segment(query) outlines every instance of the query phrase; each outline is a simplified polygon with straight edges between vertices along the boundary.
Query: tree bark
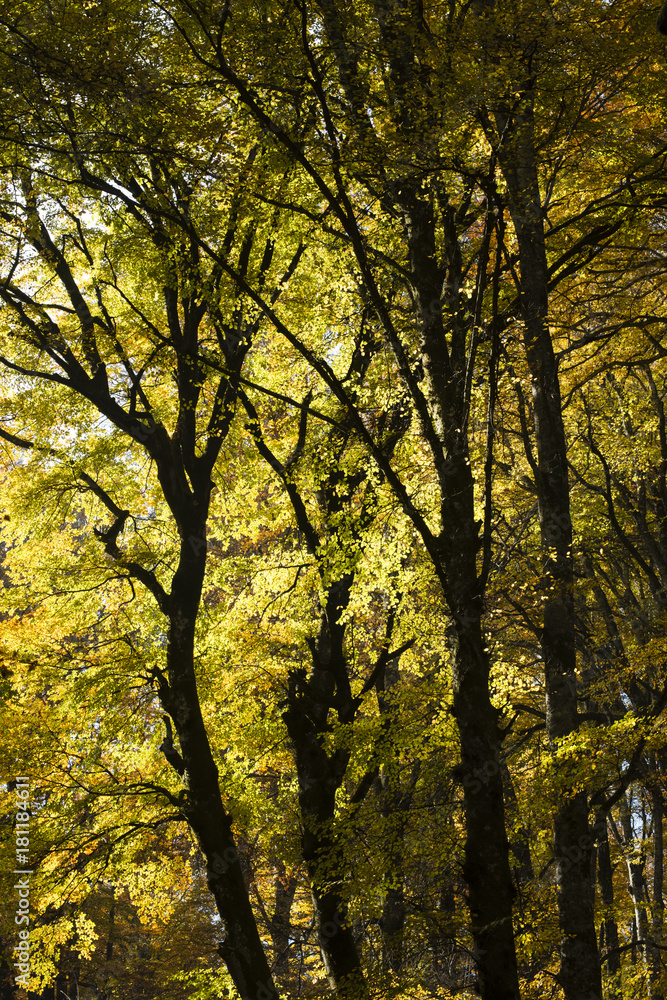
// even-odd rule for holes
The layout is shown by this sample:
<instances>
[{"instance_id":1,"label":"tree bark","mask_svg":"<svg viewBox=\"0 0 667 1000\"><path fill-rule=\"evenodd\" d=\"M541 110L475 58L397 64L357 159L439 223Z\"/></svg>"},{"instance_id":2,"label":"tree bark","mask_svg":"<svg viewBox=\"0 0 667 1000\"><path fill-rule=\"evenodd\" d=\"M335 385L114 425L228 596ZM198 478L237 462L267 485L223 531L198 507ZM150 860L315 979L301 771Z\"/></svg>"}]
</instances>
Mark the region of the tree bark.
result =
<instances>
[{"instance_id":1,"label":"tree bark","mask_svg":"<svg viewBox=\"0 0 667 1000\"><path fill-rule=\"evenodd\" d=\"M548 736L552 745L578 728L573 585L572 538L566 444L557 363L548 327L548 273L533 128L533 80L526 83L519 110L496 112L495 140L499 161L508 188L510 212L518 241L520 269L520 300L526 356L531 378L537 460L534 467L543 554L542 587L544 593L541 644L544 663ZM563 794L554 819L554 850L561 936L559 980L567 1000L600 1000L602 993L590 871L594 841L589 827L586 795L582 791Z\"/></svg>"}]
</instances>

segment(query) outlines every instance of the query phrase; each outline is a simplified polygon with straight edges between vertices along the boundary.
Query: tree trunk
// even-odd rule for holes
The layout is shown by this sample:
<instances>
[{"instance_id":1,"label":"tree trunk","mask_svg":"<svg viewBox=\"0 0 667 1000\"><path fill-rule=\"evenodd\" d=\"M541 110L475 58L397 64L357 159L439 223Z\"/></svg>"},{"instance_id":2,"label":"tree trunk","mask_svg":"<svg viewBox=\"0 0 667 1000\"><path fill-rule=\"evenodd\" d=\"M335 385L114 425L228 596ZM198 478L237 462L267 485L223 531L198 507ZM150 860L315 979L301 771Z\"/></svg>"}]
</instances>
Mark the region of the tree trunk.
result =
<instances>
[{"instance_id":1,"label":"tree trunk","mask_svg":"<svg viewBox=\"0 0 667 1000\"><path fill-rule=\"evenodd\" d=\"M205 568L206 548L194 545L192 541L205 537L205 522L191 518L190 531L183 532L179 565L174 577L169 602L169 628L167 650L167 681L159 684L163 706L172 718L178 735L184 767L185 799L182 808L206 861L208 886L214 897L226 936L218 949L243 1000L275 1000L279 995L272 978L244 880L238 852L231 828L231 818L223 806L218 779L218 773L206 732L198 697L194 665L195 626ZM195 502L195 515L200 513Z\"/></svg>"},{"instance_id":2,"label":"tree trunk","mask_svg":"<svg viewBox=\"0 0 667 1000\"><path fill-rule=\"evenodd\" d=\"M425 373L423 390L422 427L431 447L440 490L441 528L432 557L453 622L452 672L453 708L460 739L466 833L464 876L467 883L474 957L478 971L477 989L485 1000L519 1000L519 986L512 916L514 896L505 823L503 786L500 765L501 734L489 690L490 658L482 621L484 583L478 565L480 523L475 515L475 488L468 447L466 372L469 358L470 317L461 306L462 277L460 252L453 225L448 224L448 302L452 332L448 344L440 300L443 270L438 265L433 207L412 182L405 182L397 195L406 223L411 278L415 290L421 328L420 336Z\"/></svg>"},{"instance_id":3,"label":"tree trunk","mask_svg":"<svg viewBox=\"0 0 667 1000\"><path fill-rule=\"evenodd\" d=\"M156 679L162 705L173 720L180 745L184 790L180 808L195 836L206 863L208 886L214 898L226 936L219 946L219 950L242 1000L277 1000L279 994L273 981L251 904L232 830L232 818L224 808L217 769L202 716L195 673L195 628L199 610L207 557L206 530L211 488L210 474L217 450L202 458L194 457L194 441L190 453L185 435L171 439L160 425L146 445L157 464L158 475L167 501L177 524L181 540L178 565L173 577L170 594L158 599L168 619L167 654L167 677L158 672Z\"/></svg>"},{"instance_id":4,"label":"tree trunk","mask_svg":"<svg viewBox=\"0 0 667 1000\"><path fill-rule=\"evenodd\" d=\"M628 873L629 890L633 903L635 916L634 921L638 944L645 972L647 993L648 1000L653 1000L651 988L652 984L648 945L649 933L648 919L645 904L646 889L644 873L645 859L644 855L635 851L634 842L634 835L630 807L625 794L619 800L619 810L622 834L622 841Z\"/></svg>"},{"instance_id":5,"label":"tree trunk","mask_svg":"<svg viewBox=\"0 0 667 1000\"><path fill-rule=\"evenodd\" d=\"M336 750L330 755L324 745L329 713L336 703L343 711L354 712L343 646L345 628L340 619L349 599L352 576L347 576L330 586L317 640L312 646L312 669L308 678L300 674L292 674L287 709L283 716L294 751L299 787L302 853L310 881L318 943L329 983L341 1000L364 1000L368 991L352 929L348 922L343 886L347 874L344 859L334 829L336 810L335 795L343 779L349 756L347 751Z\"/></svg>"},{"instance_id":6,"label":"tree trunk","mask_svg":"<svg viewBox=\"0 0 667 1000\"><path fill-rule=\"evenodd\" d=\"M381 768L379 778L382 796L380 810L385 822L385 829L388 842L385 865L385 894L381 919L383 970L387 972L400 973L403 968L404 931L406 914L404 881L405 877L404 850L404 836L408 815L408 811L412 798L411 790L403 795L390 764Z\"/></svg>"},{"instance_id":7,"label":"tree trunk","mask_svg":"<svg viewBox=\"0 0 667 1000\"><path fill-rule=\"evenodd\" d=\"M385 895L381 920L383 971L399 974L403 969L404 959L404 935L406 915L405 890L405 831L413 798L414 789L421 770L421 761L413 762L412 772L407 782L402 785L395 760L391 757L381 766L378 781L380 792L380 812L384 819L387 842L385 869ZM397 685L400 677L398 658L388 661L383 674L376 684L379 711L389 726L398 722L397 718L392 719L392 705L387 696Z\"/></svg>"},{"instance_id":8,"label":"tree trunk","mask_svg":"<svg viewBox=\"0 0 667 1000\"><path fill-rule=\"evenodd\" d=\"M613 874L612 870L608 835L607 818L605 812L601 810L597 813L595 829L597 842L597 867L600 892L604 909L604 915L601 927L601 950L607 981L607 991L609 1000L621 1000L621 984L620 979L621 967L619 947L618 927L612 914L614 901Z\"/></svg>"},{"instance_id":9,"label":"tree trunk","mask_svg":"<svg viewBox=\"0 0 667 1000\"><path fill-rule=\"evenodd\" d=\"M653 896L652 919L652 938L656 945L652 948L651 975L654 1000L664 1000L665 995L661 965L661 954L660 947L663 943L664 913L663 891L664 877L663 832L663 809L662 796L660 790L654 786L651 797L653 824ZM656 759L654 755L653 760L654 772L656 767Z\"/></svg>"},{"instance_id":10,"label":"tree trunk","mask_svg":"<svg viewBox=\"0 0 667 1000\"><path fill-rule=\"evenodd\" d=\"M519 111L496 113L498 159L508 187L510 212L517 236L520 266L520 299L526 356L531 377L537 460L534 467L543 554L543 623L541 643L545 674L547 730L552 745L578 728L573 587L572 540L566 442L563 423L557 363L547 323L548 303L548 274L533 129L533 93L528 82ZM564 794L554 817L554 850L561 936L559 978L566 1000L600 1000L602 993L590 871L594 841L589 828L586 794L581 792Z\"/></svg>"},{"instance_id":11,"label":"tree trunk","mask_svg":"<svg viewBox=\"0 0 667 1000\"><path fill-rule=\"evenodd\" d=\"M458 638L453 674L454 692L454 709L460 734L466 829L464 877L467 884L473 942L473 953L478 971L478 989L482 997L497 1000L514 1000L519 997L518 978L512 920L513 890L504 817L504 806L499 754L501 738L497 725L497 714L490 701L488 690L488 656L482 651L483 642L480 624L476 621L466 634Z\"/></svg>"},{"instance_id":12,"label":"tree trunk","mask_svg":"<svg viewBox=\"0 0 667 1000\"><path fill-rule=\"evenodd\" d=\"M273 969L276 975L282 977L287 976L289 972L289 957L291 922L290 915L298 880L294 874L288 876L283 861L278 863L278 869L276 878L273 914L271 918L271 933L274 956Z\"/></svg>"},{"instance_id":13,"label":"tree trunk","mask_svg":"<svg viewBox=\"0 0 667 1000\"><path fill-rule=\"evenodd\" d=\"M501 758L501 772L503 783L504 797L506 813L515 834L510 844L510 849L516 863L513 867L513 872L519 895L521 897L523 890L531 884L534 879L534 871L531 858L529 830L518 820L518 807L515 789L510 771L505 760ZM517 820L516 827L513 821Z\"/></svg>"}]
</instances>

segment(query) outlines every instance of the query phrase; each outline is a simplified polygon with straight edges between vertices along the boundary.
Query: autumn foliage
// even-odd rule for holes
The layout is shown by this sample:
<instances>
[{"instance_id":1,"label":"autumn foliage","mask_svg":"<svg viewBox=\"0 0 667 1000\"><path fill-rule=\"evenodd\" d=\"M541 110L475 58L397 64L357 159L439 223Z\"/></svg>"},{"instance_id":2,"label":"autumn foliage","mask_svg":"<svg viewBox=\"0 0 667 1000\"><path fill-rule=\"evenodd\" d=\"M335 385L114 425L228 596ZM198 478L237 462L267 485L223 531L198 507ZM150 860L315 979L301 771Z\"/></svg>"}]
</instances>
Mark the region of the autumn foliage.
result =
<instances>
[{"instance_id":1,"label":"autumn foliage","mask_svg":"<svg viewBox=\"0 0 667 1000\"><path fill-rule=\"evenodd\" d=\"M667 989L663 845L667 787L667 380L665 47L652 10L634 0L417 2L122 0L0 2L0 881L0 998L180 998L438 1000L480 995L486 1000L662 1000ZM26 868L30 870L29 974L18 977L17 787L28 786Z\"/></svg>"}]
</instances>

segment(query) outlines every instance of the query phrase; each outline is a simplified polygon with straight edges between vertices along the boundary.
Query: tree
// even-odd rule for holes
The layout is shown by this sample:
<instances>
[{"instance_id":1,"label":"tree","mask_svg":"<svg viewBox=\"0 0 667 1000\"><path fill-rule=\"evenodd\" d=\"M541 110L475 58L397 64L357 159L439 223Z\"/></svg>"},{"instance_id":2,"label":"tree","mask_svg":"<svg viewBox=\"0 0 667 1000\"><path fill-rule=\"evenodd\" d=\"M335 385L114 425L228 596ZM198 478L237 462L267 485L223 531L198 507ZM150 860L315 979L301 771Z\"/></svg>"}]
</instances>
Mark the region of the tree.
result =
<instances>
[{"instance_id":1,"label":"tree","mask_svg":"<svg viewBox=\"0 0 667 1000\"><path fill-rule=\"evenodd\" d=\"M138 447L154 464L159 488L179 534L164 584L154 567L153 554L137 525L126 550L118 545L128 520L142 515L116 502L110 463L103 465L96 479L75 460L68 479L81 482L113 520L95 531L106 556L119 567L104 575L108 581L125 580L132 590L136 581L150 593L166 623L166 671L156 664L152 675L164 710L173 721L183 760L186 796L161 792L190 824L207 861L209 882L228 935L228 965L240 993L275 992L243 881L229 816L220 797L218 773L205 730L197 695L194 660L195 630L206 560L206 526L212 484L210 476L231 422L241 367L257 325L236 311L233 325L224 318L217 301L221 275L211 270L205 275L197 247L167 227L161 213L149 204L173 204L176 213L188 214L188 187L181 178L166 175L154 164L147 198L137 185L134 218L143 230L116 235L150 258L162 284L160 327L153 303L136 302L117 280L122 263L117 255L104 275L84 276L86 270L108 260L108 241L99 239L97 221L87 233L82 217L87 206L73 203L66 189L50 189L43 199L28 165L14 165L2 219L16 233L17 258L1 295L14 320L5 331L9 348L21 347L4 361L14 374L60 386L84 404L83 414L102 416L128 440L123 458L135 466ZM26 246L50 275L48 308L39 295L27 295L11 278L22 275ZM160 415L160 378L155 397L147 386L164 367L164 359L172 353L179 402L166 401L165 419L174 420L170 433ZM225 374L208 380L198 357L199 339L211 335L224 358ZM73 228L70 244L48 228L44 216L55 205ZM34 443L5 430L9 443L34 450ZM271 240L266 242L260 267L266 273L272 262ZM55 448L41 448L47 466L60 457ZM252 236L246 236L241 252L247 264ZM231 244L237 234L233 220L226 237ZM127 310L121 321L115 310L119 300Z\"/></svg>"}]
</instances>

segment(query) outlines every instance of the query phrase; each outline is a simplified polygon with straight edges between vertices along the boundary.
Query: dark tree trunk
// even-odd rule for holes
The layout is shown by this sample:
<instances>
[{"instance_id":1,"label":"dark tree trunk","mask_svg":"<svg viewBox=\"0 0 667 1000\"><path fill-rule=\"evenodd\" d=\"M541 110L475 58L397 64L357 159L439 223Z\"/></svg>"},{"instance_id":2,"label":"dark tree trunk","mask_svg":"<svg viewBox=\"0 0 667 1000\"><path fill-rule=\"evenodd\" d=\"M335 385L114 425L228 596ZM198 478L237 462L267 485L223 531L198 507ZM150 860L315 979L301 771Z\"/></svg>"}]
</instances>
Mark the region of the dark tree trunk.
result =
<instances>
[{"instance_id":1,"label":"dark tree trunk","mask_svg":"<svg viewBox=\"0 0 667 1000\"><path fill-rule=\"evenodd\" d=\"M621 970L618 929L617 924L612 914L614 900L613 873L611 863L606 812L600 810L596 817L595 831L597 840L597 866L599 885L604 912L604 916L601 926L601 953L607 984L607 993L609 1000L620 1000L621 990L620 974Z\"/></svg>"},{"instance_id":2,"label":"dark tree trunk","mask_svg":"<svg viewBox=\"0 0 667 1000\"><path fill-rule=\"evenodd\" d=\"M180 559L168 601L169 626L167 652L167 679L158 683L163 706L174 721L184 766L185 797L181 808L196 838L206 862L208 886L214 897L226 936L218 949L243 1000L274 1000L278 995L260 937L244 879L238 851L231 829L231 817L224 808L218 781L218 773L206 732L198 697L194 665L195 627L205 567L206 547L196 543L205 537L205 503L194 500L191 518L179 518L182 535Z\"/></svg>"},{"instance_id":3,"label":"dark tree trunk","mask_svg":"<svg viewBox=\"0 0 667 1000\"><path fill-rule=\"evenodd\" d=\"M439 481L442 530L430 552L453 620L452 667L453 707L460 739L466 833L464 877L467 882L474 956L478 972L477 987L482 997L497 1000L516 1000L520 996L512 917L514 896L505 823L503 787L500 764L501 734L489 690L490 658L482 621L484 583L478 565L481 523L475 519L475 485L471 470L466 422L467 404L466 374L469 356L470 316L461 308L461 257L453 226L448 226L447 252L449 309L452 331L449 343L445 333L441 306L442 270L438 265L432 205L409 183L398 193L406 224L411 273L419 310L424 377L422 424L426 438L431 444L435 469Z\"/></svg>"},{"instance_id":4,"label":"dark tree trunk","mask_svg":"<svg viewBox=\"0 0 667 1000\"><path fill-rule=\"evenodd\" d=\"M405 886L405 832L413 799L414 789L421 770L420 760L414 761L411 773L407 781L402 782L395 758L391 757L381 766L377 783L380 793L380 812L384 819L387 842L385 868L385 894L380 925L382 936L382 952L383 968L384 972L401 973L404 965L404 938L406 915ZM390 700L387 695L399 682L398 659L389 660L376 685L379 710L386 724L387 732L391 732L391 727L400 724Z\"/></svg>"},{"instance_id":5,"label":"dark tree trunk","mask_svg":"<svg viewBox=\"0 0 667 1000\"><path fill-rule=\"evenodd\" d=\"M518 807L515 789L511 774L505 760L501 758L501 767L506 813L511 824L514 828L514 835L510 844L510 850L515 862L513 866L513 873L518 892L520 905L523 892L534 880L534 872L530 850L530 839L529 832L518 818Z\"/></svg>"},{"instance_id":6,"label":"dark tree trunk","mask_svg":"<svg viewBox=\"0 0 667 1000\"><path fill-rule=\"evenodd\" d=\"M379 779L382 795L380 810L385 820L386 835L388 840L385 867L385 894L380 922L382 937L383 970L399 974L403 968L404 935L406 914L405 899L405 885L404 836L410 802L412 798L411 791L404 795L398 785L390 765L382 767Z\"/></svg>"},{"instance_id":7,"label":"dark tree trunk","mask_svg":"<svg viewBox=\"0 0 667 1000\"><path fill-rule=\"evenodd\" d=\"M513 895L507 836L505 832L503 789L500 770L500 751L501 737L497 725L497 714L490 701L488 690L488 656L483 650L484 643L479 622L475 622L458 640L454 669L454 709L460 736L466 829L464 876L468 889L474 955L478 971L478 988L482 997L500 1000L513 1000L519 996L518 979L512 921Z\"/></svg>"},{"instance_id":8,"label":"dark tree trunk","mask_svg":"<svg viewBox=\"0 0 667 1000\"><path fill-rule=\"evenodd\" d=\"M115 890L112 886L112 897L109 915L109 923L106 947L106 960L107 962L111 961L113 957L114 941L115 906Z\"/></svg>"},{"instance_id":9,"label":"dark tree trunk","mask_svg":"<svg viewBox=\"0 0 667 1000\"><path fill-rule=\"evenodd\" d=\"M295 875L288 876L284 864L279 862L275 886L274 907L270 927L274 955L273 970L276 975L282 977L287 976L289 972L289 957L291 925L291 910L297 885L297 879Z\"/></svg>"},{"instance_id":10,"label":"dark tree trunk","mask_svg":"<svg viewBox=\"0 0 667 1000\"><path fill-rule=\"evenodd\" d=\"M0 962L0 1000L15 1000L17 990L12 981L14 971L6 960L2 959Z\"/></svg>"},{"instance_id":11,"label":"dark tree trunk","mask_svg":"<svg viewBox=\"0 0 667 1000\"><path fill-rule=\"evenodd\" d=\"M312 669L308 678L298 674L292 676L284 720L294 750L299 787L299 800L302 828L302 854L310 881L317 936L323 963L331 986L342 1000L361 1000L369 995L352 929L348 921L343 889L346 867L334 829L336 792L342 782L349 755L346 751L327 752L323 740L328 728L328 715L335 705L353 711L347 668L343 648L344 626L339 619L348 602L352 578L348 576L330 587L318 639L312 647Z\"/></svg>"},{"instance_id":12,"label":"dark tree trunk","mask_svg":"<svg viewBox=\"0 0 667 1000\"><path fill-rule=\"evenodd\" d=\"M448 227L447 250L448 284L451 336L446 338L440 298L444 276L437 259L433 207L412 182L404 183L396 195L406 224L411 276L418 305L424 378L423 389L412 388L425 437L429 443L440 490L441 530L435 540L423 533L453 622L452 663L453 708L460 739L466 835L464 877L467 884L474 957L478 973L477 987L483 998L518 1000L519 988L512 919L514 891L512 885L500 763L501 734L489 690L490 659L482 619L484 581L478 563L481 523L476 520L474 479L471 471L467 431L468 398L465 378L470 356L470 315L461 307L461 257L453 226Z\"/></svg>"},{"instance_id":13,"label":"dark tree trunk","mask_svg":"<svg viewBox=\"0 0 667 1000\"><path fill-rule=\"evenodd\" d=\"M400 859L395 850L392 857L392 866L394 881L387 886L383 906L381 921L383 961L384 969L399 974L403 968L403 955L405 920L406 915L405 906L405 896L403 878L401 871Z\"/></svg>"},{"instance_id":14,"label":"dark tree trunk","mask_svg":"<svg viewBox=\"0 0 667 1000\"><path fill-rule=\"evenodd\" d=\"M533 95L528 82L519 111L496 113L498 158L508 187L510 210L518 241L520 268L520 300L526 356L531 377L537 459L534 466L543 554L542 579L544 606L541 644L544 663L548 736L552 742L575 731L578 725L573 585L572 540L567 459L557 363L548 327L548 274L533 129ZM561 936L559 978L566 1000L600 1000L602 993L591 878L591 861L594 842L589 826L587 800L583 792L564 795L554 817L554 850Z\"/></svg>"},{"instance_id":15,"label":"dark tree trunk","mask_svg":"<svg viewBox=\"0 0 667 1000\"><path fill-rule=\"evenodd\" d=\"M328 579L330 568L322 557L320 532L311 520L291 472L305 440L306 422L302 416L297 448L288 468L275 456L263 439L258 415L247 397L242 398L252 420L253 433L259 452L282 480L294 510L297 524L316 561L325 595L317 637L310 640L311 671L297 670L291 673L283 718L294 753L299 790L302 855L309 878L319 949L329 982L341 1000L363 1000L369 994L352 927L347 918L345 883L350 874L344 846L336 831L336 794L342 783L349 759L348 749L328 750L326 745L334 714L340 723L349 724L354 720L359 702L352 697L345 647L345 623L343 615L349 603L354 574L348 571L332 581ZM326 528L337 535L342 556L346 549L340 540L339 527L331 529L331 521L342 516L358 486L366 480L364 470L348 475L335 464L319 484L318 497ZM340 460L351 432L340 427L331 436L332 451ZM363 513L355 520L352 537L373 519L373 504L363 503ZM391 451L405 429L400 418L384 445ZM362 375L370 361L360 352L357 375Z\"/></svg>"}]
</instances>

